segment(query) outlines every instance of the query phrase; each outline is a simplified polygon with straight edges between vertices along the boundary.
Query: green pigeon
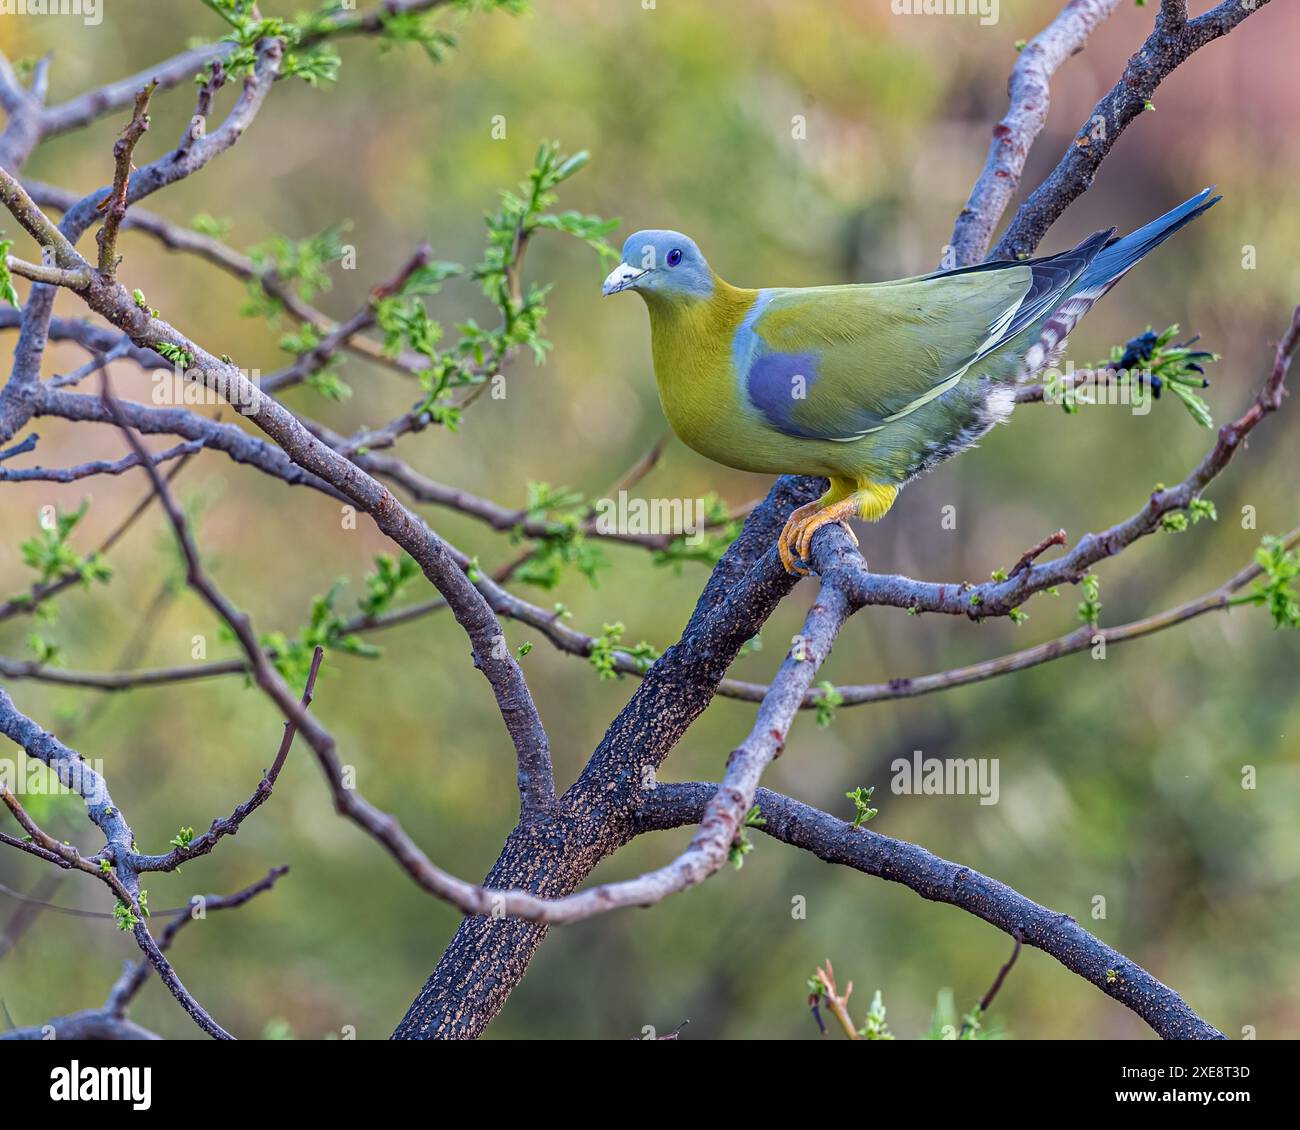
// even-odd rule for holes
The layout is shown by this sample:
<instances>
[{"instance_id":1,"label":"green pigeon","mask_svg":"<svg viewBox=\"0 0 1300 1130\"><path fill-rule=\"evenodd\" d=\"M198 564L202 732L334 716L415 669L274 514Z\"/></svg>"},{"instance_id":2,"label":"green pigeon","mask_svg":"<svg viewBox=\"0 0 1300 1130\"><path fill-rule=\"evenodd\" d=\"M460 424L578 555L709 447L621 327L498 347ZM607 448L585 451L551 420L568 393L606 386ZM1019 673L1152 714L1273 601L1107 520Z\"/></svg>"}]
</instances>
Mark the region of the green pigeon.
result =
<instances>
[{"instance_id":1,"label":"green pigeon","mask_svg":"<svg viewBox=\"0 0 1300 1130\"><path fill-rule=\"evenodd\" d=\"M907 481L971 446L1013 410L1017 383L1055 363L1078 320L1141 258L1220 199L1209 189L1122 239L1101 231L1061 254L1021 261L997 261L890 282L805 288L740 289L714 274L694 240L673 230L642 230L626 239L621 262L604 281L604 295L635 289L649 308L654 369L663 410L675 433L691 448L724 465L749 471L826 477L830 487L820 499L793 511L777 542L782 563L791 573L806 573L814 531L829 522L882 519Z\"/></svg>"}]
</instances>

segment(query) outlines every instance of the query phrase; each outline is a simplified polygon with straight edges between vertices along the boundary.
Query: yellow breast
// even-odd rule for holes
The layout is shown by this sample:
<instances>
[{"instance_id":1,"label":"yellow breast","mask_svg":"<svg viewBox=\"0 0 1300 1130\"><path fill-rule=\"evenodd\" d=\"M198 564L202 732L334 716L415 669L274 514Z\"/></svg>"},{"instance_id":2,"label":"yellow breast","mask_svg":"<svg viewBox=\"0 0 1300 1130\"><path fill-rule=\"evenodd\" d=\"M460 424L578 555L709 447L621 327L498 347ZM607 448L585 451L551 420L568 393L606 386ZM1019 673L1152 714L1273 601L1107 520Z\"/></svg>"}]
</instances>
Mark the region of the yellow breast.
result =
<instances>
[{"instance_id":1,"label":"yellow breast","mask_svg":"<svg viewBox=\"0 0 1300 1130\"><path fill-rule=\"evenodd\" d=\"M753 462L753 428L741 406L732 350L735 335L759 292L734 287L715 277L715 291L708 299L670 301L652 293L645 294L650 314L653 358L657 385L664 413L675 433L692 449L725 465L751 470L768 469Z\"/></svg>"}]
</instances>

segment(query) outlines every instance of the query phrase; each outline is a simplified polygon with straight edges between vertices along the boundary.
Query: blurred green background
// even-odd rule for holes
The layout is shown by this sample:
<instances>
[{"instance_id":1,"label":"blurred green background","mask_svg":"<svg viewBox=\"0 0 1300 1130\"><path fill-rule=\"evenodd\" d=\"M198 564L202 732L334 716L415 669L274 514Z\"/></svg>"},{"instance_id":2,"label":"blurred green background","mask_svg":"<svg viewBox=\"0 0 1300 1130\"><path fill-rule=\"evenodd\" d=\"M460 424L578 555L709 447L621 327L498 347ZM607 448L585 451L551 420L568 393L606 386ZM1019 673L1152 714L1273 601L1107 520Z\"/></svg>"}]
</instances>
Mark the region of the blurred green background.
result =
<instances>
[{"instance_id":1,"label":"blurred green background","mask_svg":"<svg viewBox=\"0 0 1300 1130\"><path fill-rule=\"evenodd\" d=\"M341 81L319 90L282 82L237 148L147 205L182 224L201 211L232 220L229 242L243 249L276 233L301 237L348 218L358 261L318 303L343 318L424 238L440 258L477 262L484 211L525 173L541 138L592 151L592 163L564 189L561 205L623 218L613 243L640 227L675 227L695 235L718 272L742 286L885 279L933 269L983 160L1019 41L1036 34L1057 5L1003 0L1000 20L893 16L886 2L568 0L524 17L449 19L462 44L444 63L358 39L344 43ZM874 783L880 812L871 826L967 864L1080 921L1166 982L1228 1035L1300 1036L1298 642L1251 608L1213 615L1091 660L1086 654L943 695L841 711L828 729L803 716L766 784L846 816L845 790ZM942 987L969 1009L1008 954L1009 939L971 916L758 837L746 864L658 907L555 930L489 1036L626 1038L690 1020L687 1037L816 1037L804 981L825 958L858 986L858 1014L879 986L900 1037L923 1032ZM1300 12L1276 3L1177 71L1042 246L1059 250L1101 226L1134 227L1213 182L1225 201L1136 270L1076 333L1070 356L1085 364L1146 327L1179 322L1223 355L1207 394L1217 421L1237 415L1254 395L1300 291L1294 51ZM147 884L155 908L243 886L280 862L293 868L272 894L186 931L172 954L183 980L236 1035L387 1037L432 968L457 922L362 834L334 816L317 769L299 745L270 803L213 855ZM1074 538L1135 512L1155 483L1178 481L1213 440L1168 398L1150 414L1027 406L973 452L913 484L885 522L862 533L871 566L935 580L980 579L1059 526ZM506 400L482 399L456 434L431 428L399 451L428 475L517 506L535 479L598 495L662 433L641 302L600 300L601 263L574 239L542 235L529 254L527 277L551 283L548 363L514 362ZM370 801L393 812L437 863L473 880L487 871L517 811L511 747L458 629L444 615L379 635L381 661L329 655L315 703ZM144 849L161 851L180 824L201 829L250 793L279 740L278 719L259 695L232 678L103 697L26 682L7 686L21 708L104 763L115 795ZM297 629L316 594L347 575L350 602L382 540L368 524L342 531L334 503L205 454L177 480L216 579L263 631ZM1295 398L1210 491L1219 522L1149 539L1101 569L1102 624L1116 624L1209 590L1248 561L1261 536L1298 522ZM12 59L54 50L52 101L143 67L223 28L201 4L111 0L97 28L69 19L0 19L0 43ZM825 672L837 682L868 682L944 669L1047 639L1075 626L1076 592L1035 598L1023 627L869 610L851 620ZM134 945L110 923L45 912L0 959L0 1000L20 1026L99 1003ZM284 363L274 330L239 314L243 285L137 235L124 236L122 277L200 343L268 373ZM168 533L155 511L114 551L112 585L61 597L58 624L39 627L75 669L109 670L175 566ZM575 573L537 603L564 600L587 632L613 620L662 649L675 640L707 574L698 564L674 574L635 549L612 547L597 589ZM1040 953L1026 950L994 1009L1015 1037L1150 1038L1140 1020ZM588 664L537 644L523 666L549 728L561 787L573 779L635 683L598 681ZM1049 126L1028 160L1026 185L1038 183L1151 26L1152 10L1127 3L1054 81ZM75 544L89 550L146 491L139 474L70 485L8 484L0 492L0 583L6 596L31 583L17 550L45 505L92 504ZM889 762L919 749L928 756L1000 758L1001 802L891 795ZM344 431L381 422L410 406L414 386L391 372L350 360L353 400L335 405L302 388L288 402ZM120 114L40 148L25 173L86 192L106 181ZM714 490L737 506L764 493L768 480L714 466L674 441L639 492L688 499ZM668 779L715 779L752 720L753 706L717 700L664 767ZM166 604L139 665L187 664L194 634L207 635L210 658L234 654L199 601L184 591ZM123 452L112 430L40 420L40 463L62 465ZM766 681L816 589L805 581L733 673ZM469 519L426 508L434 528L491 566L518 550ZM166 153L193 109L191 90L160 95L138 160ZM598 879L628 876L668 859L687 831L644 838L601 867ZM174 1038L200 1035L155 981L132 1010L136 1020ZM39 806L49 827L91 852L99 844L71 799ZM431 303L443 323L493 313L465 281ZM110 910L99 885L65 877L48 897L65 906ZM9 851L0 857L0 883L30 891L43 865ZM148 396L147 379L122 363L112 367L118 395ZM30 624L0 624L0 650L21 658ZM77 349L51 348L49 374L81 364ZM1241 788L1242 766L1257 767L1258 789ZM791 919L793 896L807 897L807 920ZM0 895L0 923L20 905ZM536 635L507 624L512 645Z\"/></svg>"}]
</instances>

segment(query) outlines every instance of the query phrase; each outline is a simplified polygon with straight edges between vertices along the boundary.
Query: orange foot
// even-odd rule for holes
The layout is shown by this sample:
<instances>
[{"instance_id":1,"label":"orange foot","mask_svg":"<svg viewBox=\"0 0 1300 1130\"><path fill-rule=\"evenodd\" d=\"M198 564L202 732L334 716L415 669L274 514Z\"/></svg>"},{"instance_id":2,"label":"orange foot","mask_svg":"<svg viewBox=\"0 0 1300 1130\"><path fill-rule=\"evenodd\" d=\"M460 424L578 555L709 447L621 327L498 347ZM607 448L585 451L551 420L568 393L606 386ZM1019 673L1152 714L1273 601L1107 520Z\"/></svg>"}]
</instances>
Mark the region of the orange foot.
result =
<instances>
[{"instance_id":1,"label":"orange foot","mask_svg":"<svg viewBox=\"0 0 1300 1130\"><path fill-rule=\"evenodd\" d=\"M856 546L858 540L847 523L847 519L858 516L859 503L851 497L823 506L818 501L801 507L791 513L778 539L778 550L781 561L787 572L797 576L809 575L810 570L799 562L811 560L811 542L816 531L824 525L834 522L840 524Z\"/></svg>"}]
</instances>

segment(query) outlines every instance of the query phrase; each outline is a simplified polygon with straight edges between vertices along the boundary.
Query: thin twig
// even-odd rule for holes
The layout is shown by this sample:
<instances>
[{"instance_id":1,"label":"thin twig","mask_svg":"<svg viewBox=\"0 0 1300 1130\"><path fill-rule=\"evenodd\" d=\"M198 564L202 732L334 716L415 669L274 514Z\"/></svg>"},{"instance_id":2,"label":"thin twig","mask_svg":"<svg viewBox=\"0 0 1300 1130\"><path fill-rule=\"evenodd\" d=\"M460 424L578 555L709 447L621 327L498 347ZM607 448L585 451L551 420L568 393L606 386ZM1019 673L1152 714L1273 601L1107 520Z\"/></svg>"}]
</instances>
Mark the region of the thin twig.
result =
<instances>
[{"instance_id":1,"label":"thin twig","mask_svg":"<svg viewBox=\"0 0 1300 1130\"><path fill-rule=\"evenodd\" d=\"M1008 574L1008 578L1016 576L1023 572L1044 553L1053 546L1065 546L1067 542L1066 533L1061 529L1043 539L1024 553L1018 560Z\"/></svg>"},{"instance_id":2,"label":"thin twig","mask_svg":"<svg viewBox=\"0 0 1300 1130\"><path fill-rule=\"evenodd\" d=\"M821 998L825 1000L832 1013L850 1040L860 1040L861 1037L849 1013L848 1006L853 989L853 981L849 982L842 994L837 991L831 960L827 959L824 965L817 970L817 979L821 986Z\"/></svg>"},{"instance_id":3,"label":"thin twig","mask_svg":"<svg viewBox=\"0 0 1300 1130\"><path fill-rule=\"evenodd\" d=\"M74 571L58 579L42 584L37 584L24 596L0 602L0 622L20 613L31 613L44 601L82 582L80 571ZM151 490L128 514L93 552L83 561L106 555L130 529L154 501L156 495ZM184 467L189 457L184 455L169 473L166 481L173 481Z\"/></svg>"},{"instance_id":4,"label":"thin twig","mask_svg":"<svg viewBox=\"0 0 1300 1130\"><path fill-rule=\"evenodd\" d=\"M217 895L195 896L186 907L180 909L167 923L158 936L158 952L168 950L181 930L195 919L194 910L200 905L204 912L240 908L257 895L271 889L279 878L289 872L289 866L278 866L255 883L231 895L225 896ZM143 960L127 967L112 988L104 1005L105 1011L120 1017L124 1015L128 1006L146 982L153 967L149 960Z\"/></svg>"},{"instance_id":5,"label":"thin twig","mask_svg":"<svg viewBox=\"0 0 1300 1130\"><path fill-rule=\"evenodd\" d=\"M153 856L137 854L134 858L134 865L138 871L173 871L186 862L211 852L223 837L236 834L245 819L269 798L289 753L298 730L297 719L290 718L285 721L282 739L271 767L264 774L250 798L235 808L230 816L214 819L208 830L187 844L178 846L166 854ZM324 651L318 645L314 652L300 705L304 713L310 706Z\"/></svg>"},{"instance_id":6,"label":"thin twig","mask_svg":"<svg viewBox=\"0 0 1300 1130\"><path fill-rule=\"evenodd\" d=\"M1019 929L1013 929L1012 933L1013 941L1013 950L1009 958L1000 968L993 982L976 1006L975 1013L977 1017L987 1013L993 1001L1002 987L1008 974L1018 959L1022 946L1022 938ZM964 1019L957 1039L961 1039L971 1026L969 1019Z\"/></svg>"}]
</instances>

